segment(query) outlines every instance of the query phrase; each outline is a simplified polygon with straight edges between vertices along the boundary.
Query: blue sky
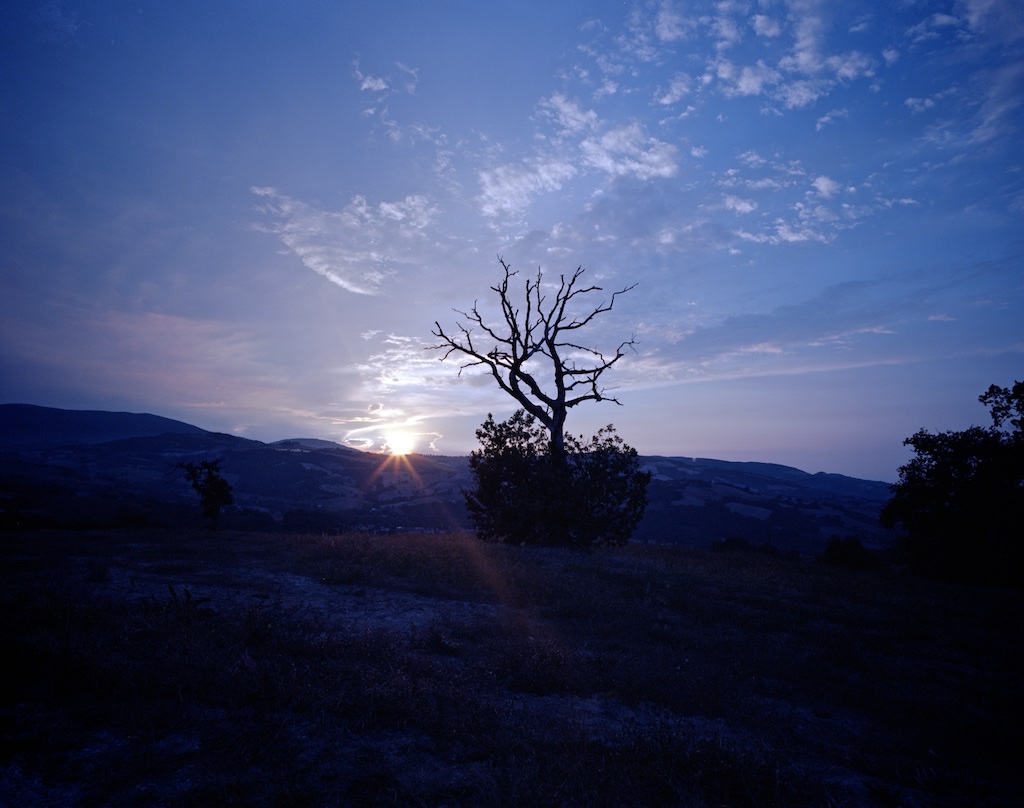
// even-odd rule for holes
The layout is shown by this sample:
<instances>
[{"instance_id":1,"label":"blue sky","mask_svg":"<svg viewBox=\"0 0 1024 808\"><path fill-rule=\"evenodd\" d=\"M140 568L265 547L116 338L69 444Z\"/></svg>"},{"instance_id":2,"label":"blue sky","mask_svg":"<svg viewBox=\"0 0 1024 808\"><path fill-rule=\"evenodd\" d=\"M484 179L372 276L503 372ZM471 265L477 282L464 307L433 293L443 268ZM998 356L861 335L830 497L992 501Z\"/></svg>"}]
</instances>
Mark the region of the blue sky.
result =
<instances>
[{"instance_id":1,"label":"blue sky","mask_svg":"<svg viewBox=\"0 0 1024 808\"><path fill-rule=\"evenodd\" d=\"M901 441L919 428L955 429L986 421L977 395L1024 376L1024 10L1013 0L874 2L336 2L47 2L7 4L0 12L0 399L71 408L148 411L263 441L307 435L380 450L399 432L414 435L418 451L465 454L488 411L503 418L515 408L493 384L428 350L435 319L450 328L476 299L490 313L502 256L522 273L569 274L578 266L607 292L637 283L588 334L589 345L606 349L635 334L638 348L605 377L621 402L573 410L569 431L589 434L609 421L640 453L759 460L889 481L909 456Z\"/></svg>"}]
</instances>

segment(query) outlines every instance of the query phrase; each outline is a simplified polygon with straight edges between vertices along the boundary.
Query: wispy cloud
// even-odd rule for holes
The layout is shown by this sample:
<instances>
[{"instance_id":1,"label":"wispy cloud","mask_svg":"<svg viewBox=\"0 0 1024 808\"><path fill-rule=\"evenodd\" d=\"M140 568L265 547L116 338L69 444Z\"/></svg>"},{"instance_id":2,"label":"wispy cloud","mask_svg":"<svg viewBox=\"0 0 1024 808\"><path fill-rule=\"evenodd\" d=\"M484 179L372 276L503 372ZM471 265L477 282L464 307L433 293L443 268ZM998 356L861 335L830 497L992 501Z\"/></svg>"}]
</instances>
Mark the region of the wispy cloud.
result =
<instances>
[{"instance_id":1,"label":"wispy cloud","mask_svg":"<svg viewBox=\"0 0 1024 808\"><path fill-rule=\"evenodd\" d=\"M38 6L35 16L41 28L43 38L48 41L55 42L72 42L76 37L82 24L79 14L74 11L67 11L58 0L48 0Z\"/></svg>"},{"instance_id":2,"label":"wispy cloud","mask_svg":"<svg viewBox=\"0 0 1024 808\"><path fill-rule=\"evenodd\" d=\"M415 95L419 78L419 70L408 66L400 62L396 62L395 65L402 77L403 86L406 92L411 95Z\"/></svg>"},{"instance_id":3,"label":"wispy cloud","mask_svg":"<svg viewBox=\"0 0 1024 808\"><path fill-rule=\"evenodd\" d=\"M767 15L758 14L751 17L751 24L757 35L765 37L772 38L780 36L782 32L781 26L777 20Z\"/></svg>"},{"instance_id":4,"label":"wispy cloud","mask_svg":"<svg viewBox=\"0 0 1024 808\"><path fill-rule=\"evenodd\" d=\"M540 108L546 120L552 121L558 130L554 153L539 153L519 163L503 164L478 170L481 191L478 197L482 213L488 217L521 218L539 196L561 190L565 184L591 171L613 178L630 177L643 181L674 177L678 170L678 151L676 147L649 134L639 122L610 127L591 110L586 110L559 93L541 101Z\"/></svg>"},{"instance_id":5,"label":"wispy cloud","mask_svg":"<svg viewBox=\"0 0 1024 808\"><path fill-rule=\"evenodd\" d=\"M1020 5L1012 0L964 0L962 4L963 11L968 25L973 32L986 34L1005 42L1016 42L1024 38L1024 11Z\"/></svg>"},{"instance_id":6,"label":"wispy cloud","mask_svg":"<svg viewBox=\"0 0 1024 808\"><path fill-rule=\"evenodd\" d=\"M945 33L961 25L961 20L956 16L941 12L934 12L907 29L905 36L913 42L918 44L931 40L939 39Z\"/></svg>"},{"instance_id":7,"label":"wispy cloud","mask_svg":"<svg viewBox=\"0 0 1024 808\"><path fill-rule=\"evenodd\" d=\"M827 199L838 193L842 186L836 181L826 176L819 176L814 179L811 184L819 195Z\"/></svg>"},{"instance_id":8,"label":"wispy cloud","mask_svg":"<svg viewBox=\"0 0 1024 808\"><path fill-rule=\"evenodd\" d=\"M1024 60L1019 60L995 71L987 85L983 102L978 115L979 121L969 136L974 143L985 143L1015 129L1009 120L1013 112L1024 104Z\"/></svg>"},{"instance_id":9,"label":"wispy cloud","mask_svg":"<svg viewBox=\"0 0 1024 808\"><path fill-rule=\"evenodd\" d=\"M715 72L723 87L723 91L727 97L746 96L755 96L766 92L769 86L778 83L781 75L762 61L758 61L755 65L739 66L728 60L722 59L716 63Z\"/></svg>"},{"instance_id":10,"label":"wispy cloud","mask_svg":"<svg viewBox=\"0 0 1024 808\"><path fill-rule=\"evenodd\" d=\"M390 85L387 79L379 76L375 76L364 73L360 68L359 62L357 59L353 64L353 76L358 83L360 91L369 91L377 93L385 93L390 89Z\"/></svg>"},{"instance_id":11,"label":"wispy cloud","mask_svg":"<svg viewBox=\"0 0 1024 808\"><path fill-rule=\"evenodd\" d=\"M922 355L913 351L901 357L890 352L900 337L898 326L913 310L922 321L924 302L907 300L902 294L909 277L896 276L888 279L840 283L825 288L814 296L758 313L731 315L713 322L702 322L698 313L692 311L685 322L642 326L641 354L623 366L621 373L625 389L665 386L690 381L707 381L746 377L811 373L840 368L917 361ZM887 295L888 304L879 306L878 299Z\"/></svg>"},{"instance_id":12,"label":"wispy cloud","mask_svg":"<svg viewBox=\"0 0 1024 808\"><path fill-rule=\"evenodd\" d=\"M849 117L849 111L845 108L841 109L835 109L818 118L816 122L816 131L821 131L824 127L833 123L838 119Z\"/></svg>"},{"instance_id":13,"label":"wispy cloud","mask_svg":"<svg viewBox=\"0 0 1024 808\"><path fill-rule=\"evenodd\" d=\"M353 61L352 75L358 84L360 90L376 93L382 98L396 91L396 87L410 95L415 95L419 79L419 69L407 65L399 61L395 62L393 66L397 71L398 75L397 80L390 75L375 75L364 72L360 66L360 59Z\"/></svg>"},{"instance_id":14,"label":"wispy cloud","mask_svg":"<svg viewBox=\"0 0 1024 808\"><path fill-rule=\"evenodd\" d=\"M711 26L717 50L722 51L726 50L740 42L743 36L743 28L739 20L731 15L734 10L733 3L723 2L717 5L717 13L714 17Z\"/></svg>"},{"instance_id":15,"label":"wispy cloud","mask_svg":"<svg viewBox=\"0 0 1024 808\"><path fill-rule=\"evenodd\" d=\"M908 97L904 102L905 105L912 113L917 114L927 111L935 106L935 101L929 98Z\"/></svg>"},{"instance_id":16,"label":"wispy cloud","mask_svg":"<svg viewBox=\"0 0 1024 808\"><path fill-rule=\"evenodd\" d=\"M774 245L808 242L828 243L834 239L834 235L824 231L821 227L817 227L804 223L777 218L761 232L753 232L745 230L737 230L736 234L740 239L754 243Z\"/></svg>"},{"instance_id":17,"label":"wispy cloud","mask_svg":"<svg viewBox=\"0 0 1024 808\"><path fill-rule=\"evenodd\" d=\"M736 15L740 10L740 6L726 3L719 4L717 14L710 23L717 53L710 61L709 75L716 79L716 85L726 97L735 98L764 95L792 110L805 108L833 91L839 84L875 75L877 61L868 54L855 50L831 53L826 50L827 30L823 6L816 0L795 0L789 3L788 26L793 45L779 58L764 57L750 60L748 48L743 56L726 58L725 51L732 51L743 38L743 32L747 24L765 42L781 40L786 29L778 19L760 13L744 21Z\"/></svg>"},{"instance_id":18,"label":"wispy cloud","mask_svg":"<svg viewBox=\"0 0 1024 808\"><path fill-rule=\"evenodd\" d=\"M686 39L696 27L696 21L686 17L680 12L670 0L663 0L657 14L655 28L658 39L664 42L673 42Z\"/></svg>"},{"instance_id":19,"label":"wispy cloud","mask_svg":"<svg viewBox=\"0 0 1024 808\"><path fill-rule=\"evenodd\" d=\"M512 164L481 170L478 175L481 190L479 198L482 212L488 217L507 216L520 217L539 195L559 190L562 185L577 174L577 169L563 157L535 158L523 164Z\"/></svg>"},{"instance_id":20,"label":"wispy cloud","mask_svg":"<svg viewBox=\"0 0 1024 808\"><path fill-rule=\"evenodd\" d=\"M677 147L647 135L641 124L635 122L608 131L598 136L587 138L579 145L585 164L615 176L632 176L643 181L659 177L666 178L675 176L678 166L676 161Z\"/></svg>"},{"instance_id":21,"label":"wispy cloud","mask_svg":"<svg viewBox=\"0 0 1024 808\"><path fill-rule=\"evenodd\" d=\"M662 105L667 106L673 105L692 92L692 79L686 74L678 71L673 77L667 89L663 91L659 90L657 94L657 102Z\"/></svg>"},{"instance_id":22,"label":"wispy cloud","mask_svg":"<svg viewBox=\"0 0 1024 808\"><path fill-rule=\"evenodd\" d=\"M724 198L723 203L726 208L735 212L743 214L750 213L757 209L757 203L752 200L739 198L735 196L729 195Z\"/></svg>"},{"instance_id":23,"label":"wispy cloud","mask_svg":"<svg viewBox=\"0 0 1024 808\"><path fill-rule=\"evenodd\" d=\"M578 104L568 99L562 93L555 93L549 98L542 100L539 106L542 112L554 120L559 128L560 134L567 135L576 134L593 128L598 123L598 115L592 110L585 110Z\"/></svg>"},{"instance_id":24,"label":"wispy cloud","mask_svg":"<svg viewBox=\"0 0 1024 808\"><path fill-rule=\"evenodd\" d=\"M378 294L401 265L417 263L416 249L439 211L425 195L410 195L399 201L372 204L362 196L356 196L341 211L327 211L267 187L252 187L251 192L262 200L260 210L272 221L268 224L256 224L256 228L273 234L310 269L350 292L369 295Z\"/></svg>"}]
</instances>

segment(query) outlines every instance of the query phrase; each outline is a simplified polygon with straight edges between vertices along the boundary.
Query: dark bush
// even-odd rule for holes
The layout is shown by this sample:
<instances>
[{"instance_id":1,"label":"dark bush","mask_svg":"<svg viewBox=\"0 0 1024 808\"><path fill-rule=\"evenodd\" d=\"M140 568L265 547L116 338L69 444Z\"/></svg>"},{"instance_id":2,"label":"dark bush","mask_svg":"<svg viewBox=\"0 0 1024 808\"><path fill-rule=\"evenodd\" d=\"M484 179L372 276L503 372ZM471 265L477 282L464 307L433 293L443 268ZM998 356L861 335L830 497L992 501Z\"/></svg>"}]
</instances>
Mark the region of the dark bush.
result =
<instances>
[{"instance_id":1,"label":"dark bush","mask_svg":"<svg viewBox=\"0 0 1024 808\"><path fill-rule=\"evenodd\" d=\"M859 539L855 537L831 537L819 558L822 562L850 569L877 569L883 567L883 561L878 553L863 546Z\"/></svg>"},{"instance_id":2,"label":"dark bush","mask_svg":"<svg viewBox=\"0 0 1024 808\"><path fill-rule=\"evenodd\" d=\"M1024 581L1024 553L1019 531L1024 515L1024 382L1016 382L1012 390L993 386L978 399L990 408L992 427L973 426L963 431L932 433L922 429L903 442L913 448L916 456L899 469L900 478L881 514L882 525L902 528L905 534L899 543L907 563L918 572L958 581L1021 586Z\"/></svg>"},{"instance_id":3,"label":"dark bush","mask_svg":"<svg viewBox=\"0 0 1024 808\"><path fill-rule=\"evenodd\" d=\"M505 422L495 422L491 414L477 432L482 448L471 453L470 465L477 486L466 494L466 506L480 539L527 545L561 545L583 549L601 545L622 545L628 540L642 517L646 504L646 489L651 474L640 471L637 452L623 442L610 425L600 430L589 442L566 434L564 456L551 454L548 432L521 409Z\"/></svg>"}]
</instances>

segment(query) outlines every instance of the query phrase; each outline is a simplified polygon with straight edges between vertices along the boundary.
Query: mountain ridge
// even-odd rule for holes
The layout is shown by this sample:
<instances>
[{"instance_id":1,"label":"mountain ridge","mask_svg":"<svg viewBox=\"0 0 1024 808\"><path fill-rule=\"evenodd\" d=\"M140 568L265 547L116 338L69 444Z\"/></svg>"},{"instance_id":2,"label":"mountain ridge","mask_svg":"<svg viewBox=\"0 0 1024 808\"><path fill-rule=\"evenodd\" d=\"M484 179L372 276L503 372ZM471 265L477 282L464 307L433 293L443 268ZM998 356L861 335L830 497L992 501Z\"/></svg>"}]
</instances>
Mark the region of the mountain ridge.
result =
<instances>
[{"instance_id":1,"label":"mountain ridge","mask_svg":"<svg viewBox=\"0 0 1024 808\"><path fill-rule=\"evenodd\" d=\"M0 405L0 505L7 521L67 524L131 522L157 525L195 518L195 498L175 464L214 457L221 460L223 473L234 488L236 507L224 517L241 527L320 532L357 529L380 530L449 530L469 527L462 491L473 484L467 457L415 454L396 456L365 452L317 438L293 438L267 443L216 432L150 414L63 410L25 405ZM641 466L652 473L647 512L634 538L642 542L702 545L733 538L807 554L819 551L830 536L856 536L869 545L882 546L890 540L878 524L878 513L891 492L888 484L821 472L814 474L780 464L642 455ZM31 428L24 434L18 429L27 422Z\"/></svg>"},{"instance_id":2,"label":"mountain ridge","mask_svg":"<svg viewBox=\"0 0 1024 808\"><path fill-rule=\"evenodd\" d=\"M26 448L48 446L62 442L71 444L88 443L102 443L123 438L170 433L204 433L208 431L184 422L148 413L134 413L119 411L89 410L73 410L18 403L0 404L0 448Z\"/></svg>"},{"instance_id":3,"label":"mountain ridge","mask_svg":"<svg viewBox=\"0 0 1024 808\"><path fill-rule=\"evenodd\" d=\"M153 414L122 411L68 409L21 403L0 404L0 450L37 442L55 447L64 435L77 435L69 440L69 444L110 442L124 438L154 436L170 433L222 434L181 421ZM831 472L810 472L782 464L759 461L731 461L683 455L642 455L647 460L688 461L706 466L721 466L736 469L742 468L757 471L773 470L780 474L836 478L888 485L882 482ZM290 437L269 442L257 441L267 446L284 447L291 445L306 449L340 449L350 452L374 455L383 453L365 452L327 439L304 437ZM26 438L17 433L40 426L46 427L45 437L31 436ZM136 426L119 428L102 425L119 421ZM459 455L427 455L415 452L410 454L422 457L463 457ZM80 434L73 429L83 429Z\"/></svg>"}]
</instances>

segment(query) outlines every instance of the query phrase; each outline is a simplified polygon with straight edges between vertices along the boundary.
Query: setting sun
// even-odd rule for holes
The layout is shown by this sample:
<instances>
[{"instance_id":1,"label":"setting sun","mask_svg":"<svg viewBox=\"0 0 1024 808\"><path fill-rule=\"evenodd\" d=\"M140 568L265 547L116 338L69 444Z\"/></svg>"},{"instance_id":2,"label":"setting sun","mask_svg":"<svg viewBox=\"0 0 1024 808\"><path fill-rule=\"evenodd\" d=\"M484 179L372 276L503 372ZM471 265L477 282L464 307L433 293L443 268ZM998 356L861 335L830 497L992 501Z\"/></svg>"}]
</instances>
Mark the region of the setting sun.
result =
<instances>
[{"instance_id":1,"label":"setting sun","mask_svg":"<svg viewBox=\"0 0 1024 808\"><path fill-rule=\"evenodd\" d=\"M405 432L391 432L386 435L386 447L392 455L403 455L411 453L415 449L416 443L416 435Z\"/></svg>"}]
</instances>

